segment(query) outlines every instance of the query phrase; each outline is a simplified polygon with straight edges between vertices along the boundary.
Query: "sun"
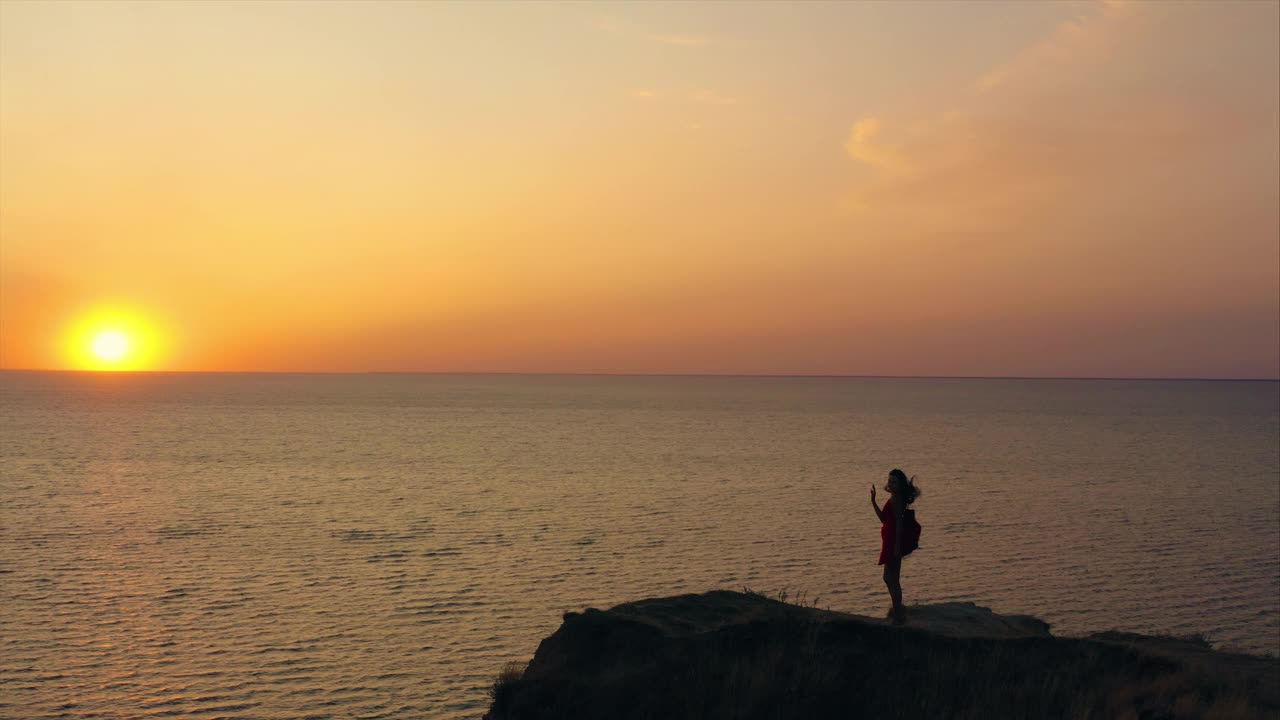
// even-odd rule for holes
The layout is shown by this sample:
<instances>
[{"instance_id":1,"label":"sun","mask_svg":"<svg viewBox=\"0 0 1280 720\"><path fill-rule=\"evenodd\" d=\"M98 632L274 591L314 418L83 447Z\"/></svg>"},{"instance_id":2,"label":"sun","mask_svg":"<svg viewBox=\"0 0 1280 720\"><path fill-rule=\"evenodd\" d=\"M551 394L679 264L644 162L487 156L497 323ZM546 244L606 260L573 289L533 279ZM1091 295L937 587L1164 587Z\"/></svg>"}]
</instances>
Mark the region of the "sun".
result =
<instances>
[{"instance_id":1,"label":"sun","mask_svg":"<svg viewBox=\"0 0 1280 720\"><path fill-rule=\"evenodd\" d=\"M93 339L91 345L91 351L95 357L104 362L111 363L116 363L127 357L130 349L129 337L122 331L115 329L107 329L98 333Z\"/></svg>"},{"instance_id":2,"label":"sun","mask_svg":"<svg viewBox=\"0 0 1280 720\"><path fill-rule=\"evenodd\" d=\"M132 308L113 306L93 308L79 315L69 327L64 340L64 350L68 366L75 369L99 371L148 370L156 369L160 344L160 334L144 313Z\"/></svg>"}]
</instances>

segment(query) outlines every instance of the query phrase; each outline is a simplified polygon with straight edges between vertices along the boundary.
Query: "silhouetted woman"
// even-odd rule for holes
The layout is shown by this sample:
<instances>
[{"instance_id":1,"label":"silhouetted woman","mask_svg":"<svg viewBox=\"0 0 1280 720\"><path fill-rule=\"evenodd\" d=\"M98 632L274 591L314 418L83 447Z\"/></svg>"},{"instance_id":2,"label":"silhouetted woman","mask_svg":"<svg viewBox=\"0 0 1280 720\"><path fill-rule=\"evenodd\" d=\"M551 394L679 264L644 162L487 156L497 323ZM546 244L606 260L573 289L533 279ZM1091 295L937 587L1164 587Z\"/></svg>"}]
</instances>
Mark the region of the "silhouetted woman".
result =
<instances>
[{"instance_id":1,"label":"silhouetted woman","mask_svg":"<svg viewBox=\"0 0 1280 720\"><path fill-rule=\"evenodd\" d=\"M914 478L909 479L901 469L893 469L889 474L885 489L891 496L882 509L876 502L876 487L871 486L871 504L882 523L881 532L882 548L878 564L885 566L883 576L893 604L888 616L894 624L902 624L906 618L906 609L902 602L902 591L900 581L901 564L903 556L913 550L918 539L919 525L915 523L914 512L907 509L922 494L914 483Z\"/></svg>"}]
</instances>

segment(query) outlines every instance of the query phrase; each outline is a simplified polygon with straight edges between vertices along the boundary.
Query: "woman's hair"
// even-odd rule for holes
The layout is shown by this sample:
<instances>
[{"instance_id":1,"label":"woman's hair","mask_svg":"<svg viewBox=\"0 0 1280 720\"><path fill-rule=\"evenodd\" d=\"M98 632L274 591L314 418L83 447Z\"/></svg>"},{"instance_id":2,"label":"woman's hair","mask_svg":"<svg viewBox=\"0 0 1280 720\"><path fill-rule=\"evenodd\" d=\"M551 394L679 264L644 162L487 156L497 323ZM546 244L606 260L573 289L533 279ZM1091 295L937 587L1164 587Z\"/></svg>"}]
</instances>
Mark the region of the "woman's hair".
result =
<instances>
[{"instance_id":1,"label":"woman's hair","mask_svg":"<svg viewBox=\"0 0 1280 720\"><path fill-rule=\"evenodd\" d=\"M884 488L895 497L901 498L905 505L910 505L922 495L922 491L915 485L914 476L910 478L900 469L895 468L889 474L889 481Z\"/></svg>"}]
</instances>

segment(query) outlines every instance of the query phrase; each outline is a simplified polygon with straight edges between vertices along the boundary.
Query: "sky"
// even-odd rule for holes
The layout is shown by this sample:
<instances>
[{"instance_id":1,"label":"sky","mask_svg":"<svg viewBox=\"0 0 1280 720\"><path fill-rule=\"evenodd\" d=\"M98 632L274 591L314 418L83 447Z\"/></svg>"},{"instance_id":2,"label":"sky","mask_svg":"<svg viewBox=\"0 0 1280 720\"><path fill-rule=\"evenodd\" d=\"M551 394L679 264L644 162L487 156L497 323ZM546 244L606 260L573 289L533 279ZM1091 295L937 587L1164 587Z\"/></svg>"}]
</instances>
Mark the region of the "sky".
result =
<instances>
[{"instance_id":1,"label":"sky","mask_svg":"<svg viewBox=\"0 0 1280 720\"><path fill-rule=\"evenodd\" d=\"M0 2L0 368L109 368L90 345L140 348L127 368L184 371L367 371L1280 378L1280 2L736 3Z\"/></svg>"}]
</instances>

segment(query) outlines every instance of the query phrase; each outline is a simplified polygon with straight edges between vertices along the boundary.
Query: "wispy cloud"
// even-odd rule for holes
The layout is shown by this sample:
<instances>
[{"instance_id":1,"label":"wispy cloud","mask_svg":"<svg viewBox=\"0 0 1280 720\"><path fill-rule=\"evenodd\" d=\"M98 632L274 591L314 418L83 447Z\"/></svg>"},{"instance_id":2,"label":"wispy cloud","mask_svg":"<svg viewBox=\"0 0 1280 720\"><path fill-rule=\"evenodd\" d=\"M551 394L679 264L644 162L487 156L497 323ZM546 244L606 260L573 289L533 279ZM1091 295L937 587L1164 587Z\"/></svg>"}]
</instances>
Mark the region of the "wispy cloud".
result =
<instances>
[{"instance_id":1,"label":"wispy cloud","mask_svg":"<svg viewBox=\"0 0 1280 720\"><path fill-rule=\"evenodd\" d=\"M629 91L629 96L634 99L641 100L652 100L658 98L658 93L654 90L642 88L637 88Z\"/></svg>"},{"instance_id":2,"label":"wispy cloud","mask_svg":"<svg viewBox=\"0 0 1280 720\"><path fill-rule=\"evenodd\" d=\"M1026 47L1011 59L990 69L976 81L975 86L981 90L988 90L1022 77L1033 75L1051 65L1100 61L1109 55L1115 43L1120 40L1124 22L1138 14L1140 8L1137 4L1123 0L1106 0L1090 5L1090 10L1074 18L1059 23L1049 35Z\"/></svg>"},{"instance_id":3,"label":"wispy cloud","mask_svg":"<svg viewBox=\"0 0 1280 720\"><path fill-rule=\"evenodd\" d=\"M1190 373L1196 364L1238 368L1235 357L1250 357L1262 374L1274 374L1276 351L1277 190L1280 186L1276 66L1249 69L1263 51L1274 59L1274 33L1241 37L1250 50L1205 61L1211 41L1250 21L1275 23L1275 6L1240 4L1227 13L1210 5L1097 3L1035 37L947 97L920 108L886 106L853 118L841 138L843 152L858 171L844 199L853 257L882 275L903 278L900 306L948 317L940 333L962 326L951 346L1000 347L1005 357L1074 367L1072 373L1102 373L1141 357L1148 365ZM957 341L972 331L993 333L989 342ZM1206 44L1190 55L1187 47L1203 38Z\"/></svg>"},{"instance_id":4,"label":"wispy cloud","mask_svg":"<svg viewBox=\"0 0 1280 720\"><path fill-rule=\"evenodd\" d=\"M847 156L874 171L855 193L852 205L860 211L889 213L916 225L934 222L941 226L991 227L1055 199L1054 194L1088 176L1103 184L1137 158L1152 160L1160 149L1187 137L1195 128L1160 106L1090 96L1071 81L1105 63L1125 40L1126 23L1137 11L1125 3L1098 3L1086 14L1064 22L976 80L973 93L947 109L915 116L880 113L859 118L850 128L843 147ZM1118 123L1107 107L1124 106L1126 116Z\"/></svg>"},{"instance_id":5,"label":"wispy cloud","mask_svg":"<svg viewBox=\"0 0 1280 720\"><path fill-rule=\"evenodd\" d=\"M865 117L856 122L851 129L845 145L846 152L853 159L894 175L906 175L909 171L909 166L899 147L892 144L885 143L881 137L882 121L876 117Z\"/></svg>"}]
</instances>

